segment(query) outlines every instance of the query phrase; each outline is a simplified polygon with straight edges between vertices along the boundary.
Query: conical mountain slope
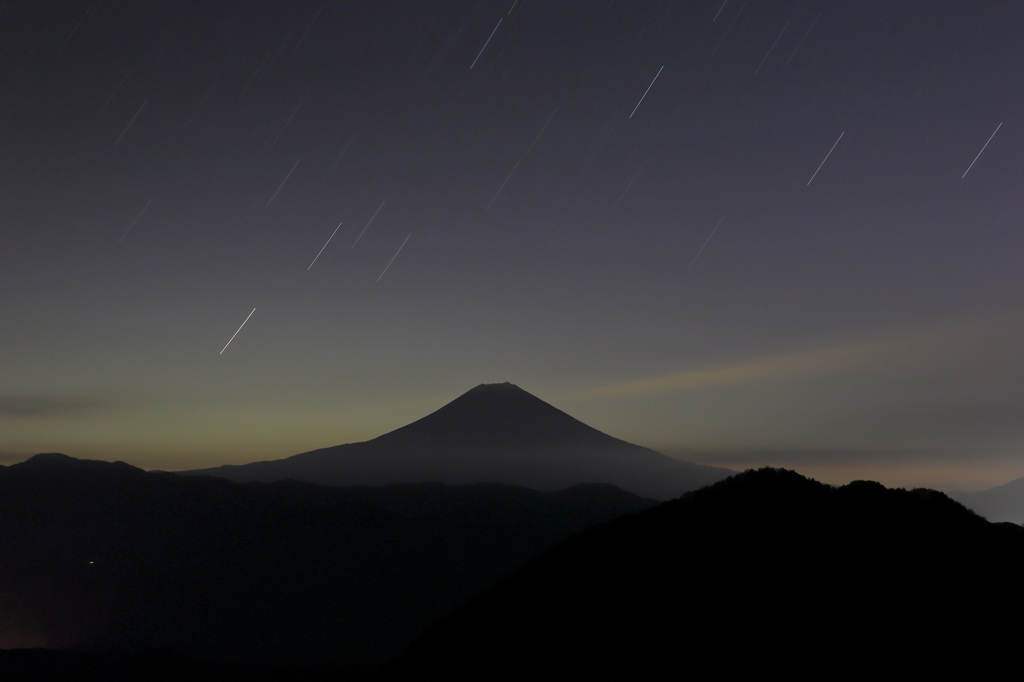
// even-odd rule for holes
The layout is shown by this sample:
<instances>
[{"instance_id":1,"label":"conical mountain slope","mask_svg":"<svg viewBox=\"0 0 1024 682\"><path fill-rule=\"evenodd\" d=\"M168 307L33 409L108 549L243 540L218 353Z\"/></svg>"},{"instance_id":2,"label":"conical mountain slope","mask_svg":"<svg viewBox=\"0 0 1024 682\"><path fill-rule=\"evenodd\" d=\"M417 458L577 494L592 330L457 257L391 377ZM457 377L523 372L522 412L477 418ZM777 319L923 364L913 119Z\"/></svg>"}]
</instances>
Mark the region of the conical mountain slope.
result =
<instances>
[{"instance_id":1,"label":"conical mountain slope","mask_svg":"<svg viewBox=\"0 0 1024 682\"><path fill-rule=\"evenodd\" d=\"M375 439L384 443L421 442L425 439L433 439L435 444L450 447L491 447L498 441L510 447L527 448L540 446L575 445L598 446L622 442L588 426L511 383L480 384L430 415Z\"/></svg>"},{"instance_id":2,"label":"conical mountain slope","mask_svg":"<svg viewBox=\"0 0 1024 682\"><path fill-rule=\"evenodd\" d=\"M556 490L582 483L609 483L639 495L664 500L719 480L733 472L686 463L607 435L579 421L516 386L506 383L480 385L420 420L366 442L337 446L296 455L287 459L193 471L184 473L215 475L238 481L265 481L291 479L334 485L379 485L431 481L453 484L488 482L522 485L540 490Z\"/></svg>"}]
</instances>

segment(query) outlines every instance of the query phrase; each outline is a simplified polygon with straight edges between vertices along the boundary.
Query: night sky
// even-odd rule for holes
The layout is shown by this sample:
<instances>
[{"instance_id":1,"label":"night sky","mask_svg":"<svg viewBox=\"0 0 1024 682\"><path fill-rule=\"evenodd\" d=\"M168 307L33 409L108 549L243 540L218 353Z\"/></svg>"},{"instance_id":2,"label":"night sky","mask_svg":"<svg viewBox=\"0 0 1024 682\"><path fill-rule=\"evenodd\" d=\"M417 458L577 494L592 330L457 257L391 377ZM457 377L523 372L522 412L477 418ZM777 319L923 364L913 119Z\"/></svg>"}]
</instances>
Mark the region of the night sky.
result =
<instances>
[{"instance_id":1,"label":"night sky","mask_svg":"<svg viewBox=\"0 0 1024 682\"><path fill-rule=\"evenodd\" d=\"M603 431L692 461L736 467L783 464L832 483L871 477L888 484L972 489L1024 475L1024 3L1004 1L589 0L114 2L11 2L0 6L0 358L0 463L47 451L171 470L284 457L314 448L368 439L421 417L479 383L510 381Z\"/></svg>"}]
</instances>

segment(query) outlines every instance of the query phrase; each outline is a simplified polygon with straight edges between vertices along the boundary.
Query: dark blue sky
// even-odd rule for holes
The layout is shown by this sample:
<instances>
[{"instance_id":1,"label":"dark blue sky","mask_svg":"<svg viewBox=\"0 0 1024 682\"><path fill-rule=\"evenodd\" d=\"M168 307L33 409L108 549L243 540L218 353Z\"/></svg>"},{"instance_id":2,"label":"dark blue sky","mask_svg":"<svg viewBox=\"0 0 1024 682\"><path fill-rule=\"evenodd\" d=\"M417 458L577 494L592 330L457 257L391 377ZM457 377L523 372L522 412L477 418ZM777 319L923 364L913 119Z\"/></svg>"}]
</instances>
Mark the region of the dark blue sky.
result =
<instances>
[{"instance_id":1,"label":"dark blue sky","mask_svg":"<svg viewBox=\"0 0 1024 682\"><path fill-rule=\"evenodd\" d=\"M0 347L3 353L0 430L6 462L49 450L168 469L282 457L308 449L369 438L418 418L480 382L511 381L603 431L689 459L726 465L784 464L829 481L869 476L891 483L973 487L1024 475L1024 58L1024 6L1013 2L725 0L657 2L523 1L382 2L7 3L0 11L6 37L0 49Z\"/></svg>"}]
</instances>

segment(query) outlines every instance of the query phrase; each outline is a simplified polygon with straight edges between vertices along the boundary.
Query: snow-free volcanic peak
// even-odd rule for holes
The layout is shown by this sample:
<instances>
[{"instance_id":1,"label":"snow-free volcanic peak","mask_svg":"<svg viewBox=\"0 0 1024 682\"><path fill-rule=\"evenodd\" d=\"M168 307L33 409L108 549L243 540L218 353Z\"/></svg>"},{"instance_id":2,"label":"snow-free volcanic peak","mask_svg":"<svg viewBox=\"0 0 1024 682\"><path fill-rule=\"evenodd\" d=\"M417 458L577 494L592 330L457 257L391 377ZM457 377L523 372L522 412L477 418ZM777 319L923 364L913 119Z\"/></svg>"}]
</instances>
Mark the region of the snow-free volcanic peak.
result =
<instances>
[{"instance_id":1,"label":"snow-free volcanic peak","mask_svg":"<svg viewBox=\"0 0 1024 682\"><path fill-rule=\"evenodd\" d=\"M291 479L334 485L380 485L434 481L452 484L491 482L520 485L541 490L556 490L583 483L609 483L640 495L661 499L673 497L715 481L733 472L686 463L600 432L511 383L480 384L429 415L370 441L324 448L280 460L185 472L220 476L238 481L263 481Z\"/></svg>"},{"instance_id":2,"label":"snow-free volcanic peak","mask_svg":"<svg viewBox=\"0 0 1024 682\"><path fill-rule=\"evenodd\" d=\"M371 442L421 444L487 448L500 447L532 448L539 446L598 446L613 443L624 443L589 426L513 384L507 383L480 384L434 412L410 424L383 435Z\"/></svg>"}]
</instances>

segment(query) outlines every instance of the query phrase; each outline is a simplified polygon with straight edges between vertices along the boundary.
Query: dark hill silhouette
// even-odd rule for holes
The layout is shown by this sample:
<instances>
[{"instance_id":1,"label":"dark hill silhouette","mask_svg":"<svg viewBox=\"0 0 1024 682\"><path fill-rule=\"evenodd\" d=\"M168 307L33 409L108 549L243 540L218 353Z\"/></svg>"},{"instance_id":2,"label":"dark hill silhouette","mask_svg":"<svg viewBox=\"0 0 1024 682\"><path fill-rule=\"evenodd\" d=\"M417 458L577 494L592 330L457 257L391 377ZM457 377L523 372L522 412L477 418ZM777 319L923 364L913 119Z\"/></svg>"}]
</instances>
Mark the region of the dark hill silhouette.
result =
<instances>
[{"instance_id":1,"label":"dark hill silhouette","mask_svg":"<svg viewBox=\"0 0 1024 682\"><path fill-rule=\"evenodd\" d=\"M397 653L431 622L550 545L594 523L655 504L607 485L580 486L552 494L495 484L456 487L434 484L363 488L332 488L296 482L238 484L217 478L142 471L127 464L80 460L48 453L0 469L0 648L85 648L176 651L194 659L240 663L325 664L375 664Z\"/></svg>"},{"instance_id":2,"label":"dark hill silhouette","mask_svg":"<svg viewBox=\"0 0 1024 682\"><path fill-rule=\"evenodd\" d=\"M670 671L688 679L758 679L774 673L779 679L1020 679L1018 648L1024 632L1019 572L1024 556L1024 528L990 524L939 492L892 490L868 481L832 488L780 469L745 473L647 511L594 527L550 550L430 629L387 674L390 679L523 679L539 669L552 678L607 679L654 679Z\"/></svg>"},{"instance_id":3,"label":"dark hill silhouette","mask_svg":"<svg viewBox=\"0 0 1024 682\"><path fill-rule=\"evenodd\" d=\"M495 482L553 491L581 483L608 483L642 496L657 499L668 499L711 483L734 472L683 462L607 435L583 423L510 383L479 385L428 416L369 441L324 448L279 460L182 472L186 474L214 475L238 481L298 480L330 485L377 485L429 481L457 484Z\"/></svg>"}]
</instances>

